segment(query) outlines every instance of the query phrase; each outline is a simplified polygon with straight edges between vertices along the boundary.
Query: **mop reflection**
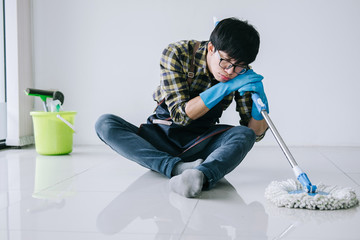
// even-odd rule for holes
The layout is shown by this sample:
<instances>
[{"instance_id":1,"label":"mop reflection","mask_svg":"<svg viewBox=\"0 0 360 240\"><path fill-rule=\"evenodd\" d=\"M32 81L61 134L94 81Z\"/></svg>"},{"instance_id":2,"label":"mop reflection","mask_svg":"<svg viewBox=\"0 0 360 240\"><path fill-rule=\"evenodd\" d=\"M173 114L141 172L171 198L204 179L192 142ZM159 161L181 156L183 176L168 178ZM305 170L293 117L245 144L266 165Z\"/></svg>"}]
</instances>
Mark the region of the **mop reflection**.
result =
<instances>
[{"instance_id":1,"label":"mop reflection","mask_svg":"<svg viewBox=\"0 0 360 240\"><path fill-rule=\"evenodd\" d=\"M71 155L55 156L48 156L38 155L36 158L35 181L34 186L34 191L31 197L38 199L37 206L27 210L30 213L45 211L51 209L60 209L64 207L66 202L65 199L74 195L75 191L73 182L69 179L73 174L73 163Z\"/></svg>"},{"instance_id":2,"label":"mop reflection","mask_svg":"<svg viewBox=\"0 0 360 240\"><path fill-rule=\"evenodd\" d=\"M199 199L188 199L168 191L168 181L154 172L150 171L144 174L133 183L122 193L115 198L99 215L97 219L97 226L100 232L110 235L125 231L136 222L141 221L150 221L155 228L156 235L153 239L168 239L166 234L181 234L186 225L186 234L198 235L211 234L215 232L219 239L240 239L246 236L255 236L259 239L267 239L266 235L268 222L268 217L263 206L257 202L246 204L236 191L234 187L225 179L219 182L216 188L210 191L205 191Z\"/></svg>"},{"instance_id":3,"label":"mop reflection","mask_svg":"<svg viewBox=\"0 0 360 240\"><path fill-rule=\"evenodd\" d=\"M303 209L285 208L281 208L276 206L270 202L266 202L265 207L267 213L269 217L276 218L281 218L282 222L286 222L288 225L276 230L278 234L273 240L287 239L290 234L296 234L296 232L305 232L309 226L317 226L332 223L339 221L344 221L344 219L350 219L356 216L358 210L357 208L334 210L313 210Z\"/></svg>"}]
</instances>

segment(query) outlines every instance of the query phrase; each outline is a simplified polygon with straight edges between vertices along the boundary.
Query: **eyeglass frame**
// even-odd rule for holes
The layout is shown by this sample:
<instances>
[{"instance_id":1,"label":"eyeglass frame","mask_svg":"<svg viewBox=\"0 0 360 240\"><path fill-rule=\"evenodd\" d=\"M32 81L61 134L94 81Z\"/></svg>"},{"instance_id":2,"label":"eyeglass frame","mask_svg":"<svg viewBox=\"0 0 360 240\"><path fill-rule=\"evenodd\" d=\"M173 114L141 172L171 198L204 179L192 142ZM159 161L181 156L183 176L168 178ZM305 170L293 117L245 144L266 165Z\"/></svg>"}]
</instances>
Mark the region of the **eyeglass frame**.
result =
<instances>
[{"instance_id":1,"label":"eyeglass frame","mask_svg":"<svg viewBox=\"0 0 360 240\"><path fill-rule=\"evenodd\" d=\"M222 69L227 70L233 68L233 70L236 74L241 75L245 73L246 73L247 70L251 68L248 66L243 66L231 63L231 62L226 59L222 58L220 55L218 50L216 50L215 53L218 57L220 59L219 64L219 65ZM222 61L224 61L230 64L228 67L222 67L221 64ZM241 67L242 69L238 74L235 70L236 67Z\"/></svg>"}]
</instances>

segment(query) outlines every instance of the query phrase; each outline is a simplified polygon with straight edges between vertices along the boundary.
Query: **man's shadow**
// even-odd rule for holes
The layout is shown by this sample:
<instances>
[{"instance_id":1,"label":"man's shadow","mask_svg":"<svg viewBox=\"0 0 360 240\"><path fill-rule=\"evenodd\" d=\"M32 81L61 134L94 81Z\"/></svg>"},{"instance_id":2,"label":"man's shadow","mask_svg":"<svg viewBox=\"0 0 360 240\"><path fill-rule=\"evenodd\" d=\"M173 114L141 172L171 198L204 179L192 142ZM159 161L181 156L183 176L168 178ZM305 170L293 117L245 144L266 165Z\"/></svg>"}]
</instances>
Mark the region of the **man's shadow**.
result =
<instances>
[{"instance_id":1,"label":"man's shadow","mask_svg":"<svg viewBox=\"0 0 360 240\"><path fill-rule=\"evenodd\" d=\"M127 232L129 225L140 223L137 221L152 221L157 227L155 239L167 239L169 234L180 235L186 226L185 234L199 235L216 233L219 239L242 239L246 236L255 236L259 239L267 239L266 235L268 222L268 217L263 206L259 202L245 203L236 190L226 179L222 179L212 190L203 192L199 199L189 199L181 196L169 191L168 184L168 179L152 171L148 171L128 187L125 191L120 194L101 211L97 219L97 227L100 232L111 235L121 232ZM149 234L149 230L141 229L142 225L139 225L138 231Z\"/></svg>"}]
</instances>

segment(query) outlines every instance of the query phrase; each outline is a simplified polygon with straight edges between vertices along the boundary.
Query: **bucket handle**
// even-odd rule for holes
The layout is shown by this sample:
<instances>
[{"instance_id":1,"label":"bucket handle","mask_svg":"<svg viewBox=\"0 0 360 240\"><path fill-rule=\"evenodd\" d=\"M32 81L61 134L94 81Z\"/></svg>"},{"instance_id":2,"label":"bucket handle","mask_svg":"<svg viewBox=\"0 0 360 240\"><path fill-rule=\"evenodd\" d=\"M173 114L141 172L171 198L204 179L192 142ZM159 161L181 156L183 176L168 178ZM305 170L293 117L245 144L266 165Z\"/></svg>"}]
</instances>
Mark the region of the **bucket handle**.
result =
<instances>
[{"instance_id":1,"label":"bucket handle","mask_svg":"<svg viewBox=\"0 0 360 240\"><path fill-rule=\"evenodd\" d=\"M75 129L73 125L65 119L58 114L56 116L68 126L75 132Z\"/></svg>"}]
</instances>

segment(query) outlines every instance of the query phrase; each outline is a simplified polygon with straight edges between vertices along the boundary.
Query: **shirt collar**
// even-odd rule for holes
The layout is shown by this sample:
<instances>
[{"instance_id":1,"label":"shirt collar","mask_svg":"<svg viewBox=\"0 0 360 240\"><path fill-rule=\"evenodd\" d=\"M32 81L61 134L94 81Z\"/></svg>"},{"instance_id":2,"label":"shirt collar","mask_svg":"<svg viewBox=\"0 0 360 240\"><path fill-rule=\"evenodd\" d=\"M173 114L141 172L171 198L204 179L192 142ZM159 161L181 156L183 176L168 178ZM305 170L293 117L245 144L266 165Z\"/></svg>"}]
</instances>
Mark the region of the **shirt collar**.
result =
<instances>
[{"instance_id":1,"label":"shirt collar","mask_svg":"<svg viewBox=\"0 0 360 240\"><path fill-rule=\"evenodd\" d=\"M197 69L201 69L203 73L209 76L210 77L212 77L212 75L208 69L207 62L207 56L208 48L207 48L209 41L204 41L203 43L202 41L196 53L195 62L194 64Z\"/></svg>"}]
</instances>

